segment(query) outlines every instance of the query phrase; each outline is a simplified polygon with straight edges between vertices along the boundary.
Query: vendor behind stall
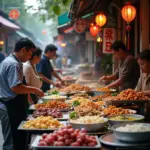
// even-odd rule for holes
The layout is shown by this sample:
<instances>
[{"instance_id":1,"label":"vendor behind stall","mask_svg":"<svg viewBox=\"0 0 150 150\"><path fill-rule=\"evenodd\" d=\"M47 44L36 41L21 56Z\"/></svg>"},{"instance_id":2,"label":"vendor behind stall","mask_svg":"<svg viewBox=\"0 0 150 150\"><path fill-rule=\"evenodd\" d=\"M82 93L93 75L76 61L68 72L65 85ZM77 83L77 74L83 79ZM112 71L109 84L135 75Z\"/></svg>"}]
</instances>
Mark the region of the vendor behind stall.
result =
<instances>
[{"instance_id":1,"label":"vendor behind stall","mask_svg":"<svg viewBox=\"0 0 150 150\"><path fill-rule=\"evenodd\" d=\"M99 81L106 80L104 81L108 81L115 80L115 81L108 85L106 86L109 88L115 88L119 87L119 91L130 88L133 89L136 87L138 80L140 76L140 71L138 63L134 57L127 52L127 49L125 45L122 41L115 41L111 46L111 48L115 57L115 58L119 60L119 64L117 69L115 73L112 75L108 76L104 76L99 79Z\"/></svg>"},{"instance_id":2,"label":"vendor behind stall","mask_svg":"<svg viewBox=\"0 0 150 150\"><path fill-rule=\"evenodd\" d=\"M135 90L139 92L143 92L146 96L150 97L150 50L145 50L139 54L138 58L138 62L140 67L142 71L142 75L141 75L137 85L135 89ZM147 108L146 119L149 123L150 121L150 111L149 113L150 107L150 102L148 102Z\"/></svg>"},{"instance_id":3,"label":"vendor behind stall","mask_svg":"<svg viewBox=\"0 0 150 150\"><path fill-rule=\"evenodd\" d=\"M144 51L139 54L138 61L140 67L142 71L142 74L139 80L135 90L138 91L142 91L145 95L150 96L150 50L146 50Z\"/></svg>"}]
</instances>

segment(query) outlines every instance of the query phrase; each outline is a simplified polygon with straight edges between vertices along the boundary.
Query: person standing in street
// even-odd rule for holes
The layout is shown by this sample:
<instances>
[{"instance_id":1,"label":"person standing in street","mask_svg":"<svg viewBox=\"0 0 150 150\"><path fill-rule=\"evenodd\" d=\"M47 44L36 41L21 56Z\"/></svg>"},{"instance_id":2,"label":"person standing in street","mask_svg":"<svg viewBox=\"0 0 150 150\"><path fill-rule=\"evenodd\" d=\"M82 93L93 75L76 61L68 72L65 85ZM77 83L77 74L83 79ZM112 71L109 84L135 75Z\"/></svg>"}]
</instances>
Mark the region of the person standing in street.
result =
<instances>
[{"instance_id":1,"label":"person standing in street","mask_svg":"<svg viewBox=\"0 0 150 150\"><path fill-rule=\"evenodd\" d=\"M52 59L56 57L56 55L57 47L55 45L51 44L50 44L48 45L47 45L45 49L44 54L41 59L41 60L37 66L37 70L40 75L41 76L43 81L44 81L41 89L45 92L48 90L50 90L50 85L53 84L55 86L60 86L57 84L52 82L51 79L52 81L52 76L56 77L63 85L64 82L63 81L56 72L53 68L51 64L50 59Z\"/></svg>"},{"instance_id":2,"label":"person standing in street","mask_svg":"<svg viewBox=\"0 0 150 150\"><path fill-rule=\"evenodd\" d=\"M7 57L0 65L0 101L4 110L5 108L8 114L12 137L13 142L14 150L26 150L26 133L17 129L21 122L21 121L25 120L27 116L26 113L27 99L27 95L31 93L35 94L41 97L45 95L44 94L43 91L37 88L25 85L25 81L23 75L23 68L22 63L27 61L31 58L32 54L32 52L36 50L36 48L33 42L26 38L22 38L16 43L15 47L14 52ZM2 129L5 137L7 137L8 131L6 130L5 125L3 122L4 120L2 119ZM1 114L1 119L5 115Z\"/></svg>"}]
</instances>

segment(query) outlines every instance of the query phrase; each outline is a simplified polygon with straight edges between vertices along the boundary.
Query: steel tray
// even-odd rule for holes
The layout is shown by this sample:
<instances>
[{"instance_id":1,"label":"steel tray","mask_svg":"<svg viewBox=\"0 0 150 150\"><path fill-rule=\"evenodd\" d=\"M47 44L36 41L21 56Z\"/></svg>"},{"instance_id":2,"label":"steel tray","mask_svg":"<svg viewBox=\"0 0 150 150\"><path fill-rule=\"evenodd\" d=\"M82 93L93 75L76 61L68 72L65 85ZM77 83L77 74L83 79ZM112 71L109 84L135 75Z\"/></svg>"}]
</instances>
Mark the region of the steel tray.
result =
<instances>
[{"instance_id":1,"label":"steel tray","mask_svg":"<svg viewBox=\"0 0 150 150\"><path fill-rule=\"evenodd\" d=\"M59 128L55 128L45 129L27 129L22 127L25 123L27 121L22 121L19 126L18 129L19 130L21 130L31 132L45 132L49 131L50 132L56 130L60 129ZM65 121L61 121L59 122L65 125L64 126L68 125L67 124L67 122Z\"/></svg>"},{"instance_id":2,"label":"steel tray","mask_svg":"<svg viewBox=\"0 0 150 150\"><path fill-rule=\"evenodd\" d=\"M118 147L131 148L131 147L135 148L150 147L150 142L142 143L137 142L137 143L124 142L117 140L114 134L113 133L109 133L109 134L104 135L100 137L100 142L105 145Z\"/></svg>"},{"instance_id":3,"label":"steel tray","mask_svg":"<svg viewBox=\"0 0 150 150\"><path fill-rule=\"evenodd\" d=\"M98 143L95 147L81 146L71 147L73 146L62 146L64 147L60 146L62 147L58 146L46 146L44 147L38 146L38 143L41 138L41 136L37 136L33 142L31 146L32 148L33 146L34 150L51 150L55 149L60 150L73 150L71 149L76 150L92 150L90 149L95 150L100 150L101 146L101 145L97 136L96 137L97 143Z\"/></svg>"}]
</instances>

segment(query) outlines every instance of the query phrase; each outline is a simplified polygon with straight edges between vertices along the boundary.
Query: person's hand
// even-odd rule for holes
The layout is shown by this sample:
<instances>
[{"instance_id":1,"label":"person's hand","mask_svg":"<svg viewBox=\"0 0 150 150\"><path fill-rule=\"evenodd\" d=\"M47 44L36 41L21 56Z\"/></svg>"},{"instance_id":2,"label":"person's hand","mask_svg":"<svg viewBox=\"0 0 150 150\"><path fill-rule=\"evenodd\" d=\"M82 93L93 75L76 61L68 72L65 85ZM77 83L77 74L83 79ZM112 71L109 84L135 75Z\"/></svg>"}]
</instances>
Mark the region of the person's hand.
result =
<instances>
[{"instance_id":1,"label":"person's hand","mask_svg":"<svg viewBox=\"0 0 150 150\"><path fill-rule=\"evenodd\" d=\"M60 81L62 85L65 85L65 81L62 80Z\"/></svg>"},{"instance_id":2,"label":"person's hand","mask_svg":"<svg viewBox=\"0 0 150 150\"><path fill-rule=\"evenodd\" d=\"M35 94L39 96L39 97L43 97L44 95L44 93L41 89L35 88L34 93Z\"/></svg>"},{"instance_id":3,"label":"person's hand","mask_svg":"<svg viewBox=\"0 0 150 150\"><path fill-rule=\"evenodd\" d=\"M61 83L57 83L59 82L52 84L56 87L61 88Z\"/></svg>"},{"instance_id":4,"label":"person's hand","mask_svg":"<svg viewBox=\"0 0 150 150\"><path fill-rule=\"evenodd\" d=\"M103 76L99 78L98 82L101 83L103 81L107 80L107 76Z\"/></svg>"}]
</instances>

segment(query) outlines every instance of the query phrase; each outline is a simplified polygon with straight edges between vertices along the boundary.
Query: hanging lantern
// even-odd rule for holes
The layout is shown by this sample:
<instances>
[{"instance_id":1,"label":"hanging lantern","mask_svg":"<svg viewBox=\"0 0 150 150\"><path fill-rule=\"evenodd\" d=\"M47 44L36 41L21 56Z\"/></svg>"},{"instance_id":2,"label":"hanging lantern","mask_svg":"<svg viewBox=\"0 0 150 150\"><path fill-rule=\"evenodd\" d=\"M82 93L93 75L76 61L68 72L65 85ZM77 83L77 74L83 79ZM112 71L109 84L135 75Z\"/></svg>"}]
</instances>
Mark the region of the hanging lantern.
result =
<instances>
[{"instance_id":1,"label":"hanging lantern","mask_svg":"<svg viewBox=\"0 0 150 150\"><path fill-rule=\"evenodd\" d=\"M122 16L124 20L128 23L129 23L135 19L136 15L136 10L134 6L130 5L127 5L123 7L121 11Z\"/></svg>"},{"instance_id":2,"label":"hanging lantern","mask_svg":"<svg viewBox=\"0 0 150 150\"><path fill-rule=\"evenodd\" d=\"M95 37L95 35L96 37L99 31L99 27L97 25L93 25L90 27L90 31L91 35Z\"/></svg>"},{"instance_id":3,"label":"hanging lantern","mask_svg":"<svg viewBox=\"0 0 150 150\"><path fill-rule=\"evenodd\" d=\"M97 15L95 19L97 25L101 27L104 26L107 20L106 16L103 14L101 13Z\"/></svg>"},{"instance_id":4,"label":"hanging lantern","mask_svg":"<svg viewBox=\"0 0 150 150\"><path fill-rule=\"evenodd\" d=\"M136 8L130 4L128 4L122 8L121 12L123 19L127 22L127 26L126 29L128 33L128 38L127 45L128 51L130 48L130 32L131 28L130 23L135 19L136 15Z\"/></svg>"}]
</instances>

